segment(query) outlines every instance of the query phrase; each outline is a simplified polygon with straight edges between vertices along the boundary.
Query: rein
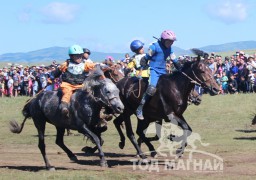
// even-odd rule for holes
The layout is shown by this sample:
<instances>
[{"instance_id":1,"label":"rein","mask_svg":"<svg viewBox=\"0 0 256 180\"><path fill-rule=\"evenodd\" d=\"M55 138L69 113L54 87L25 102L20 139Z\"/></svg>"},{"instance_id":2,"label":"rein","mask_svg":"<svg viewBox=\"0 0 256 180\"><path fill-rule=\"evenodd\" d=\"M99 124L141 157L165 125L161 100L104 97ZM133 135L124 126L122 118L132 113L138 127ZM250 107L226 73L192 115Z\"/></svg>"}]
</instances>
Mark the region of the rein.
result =
<instances>
[{"instance_id":1,"label":"rein","mask_svg":"<svg viewBox=\"0 0 256 180\"><path fill-rule=\"evenodd\" d=\"M182 71L181 73L189 79L192 81L190 82L196 84L200 86L205 86L205 82L206 82L211 78L206 79L208 80L201 81L196 75L194 71L195 70L192 70L193 76L194 74L195 79L192 78Z\"/></svg>"},{"instance_id":2,"label":"rein","mask_svg":"<svg viewBox=\"0 0 256 180\"><path fill-rule=\"evenodd\" d=\"M142 87L141 83L142 79L139 79L139 84L138 95L136 95L134 91L136 90L132 90L134 86L134 84L130 86L130 88L126 91L128 91L127 96L128 98L128 94L133 93L134 97L138 99L140 97L141 93L141 85ZM130 78L127 78L123 86L122 90L122 94L124 94L124 90L127 83Z\"/></svg>"},{"instance_id":3,"label":"rein","mask_svg":"<svg viewBox=\"0 0 256 180\"><path fill-rule=\"evenodd\" d=\"M134 96L134 97L138 99L140 97L141 91L141 83L142 79L140 77L139 81L139 84L138 95L136 96L134 91L136 90L132 91L132 92ZM131 86L132 87L135 87L133 86L135 85ZM132 89L133 88L131 88L131 89Z\"/></svg>"},{"instance_id":4,"label":"rein","mask_svg":"<svg viewBox=\"0 0 256 180\"><path fill-rule=\"evenodd\" d=\"M196 81L186 74L187 73L182 72L181 73L187 77L187 78L191 80L191 84L192 83L196 84L200 86L202 85ZM194 70L193 73L194 75ZM198 79L198 78L197 77L197 79Z\"/></svg>"}]
</instances>

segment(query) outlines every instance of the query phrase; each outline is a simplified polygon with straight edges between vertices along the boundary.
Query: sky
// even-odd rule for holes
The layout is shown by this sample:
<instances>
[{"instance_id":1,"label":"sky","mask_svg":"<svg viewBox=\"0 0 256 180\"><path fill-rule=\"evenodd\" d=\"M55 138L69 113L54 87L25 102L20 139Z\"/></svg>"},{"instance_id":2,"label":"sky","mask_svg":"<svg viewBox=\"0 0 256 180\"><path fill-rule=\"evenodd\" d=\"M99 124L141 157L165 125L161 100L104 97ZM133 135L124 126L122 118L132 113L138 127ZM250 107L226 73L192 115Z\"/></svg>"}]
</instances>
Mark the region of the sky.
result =
<instances>
[{"instance_id":1,"label":"sky","mask_svg":"<svg viewBox=\"0 0 256 180\"><path fill-rule=\"evenodd\" d=\"M167 30L173 30L177 36L177 40L173 45L184 49L197 48L209 45L215 45L240 41L256 40L256 0L146 0L61 0L57 1L47 0L12 0L10 1L1 1L0 12L0 20L1 24L0 33L0 54L8 53L27 52L56 46L61 47L68 47L74 44L80 45L93 51L100 52L123 53L130 52L129 45L133 40L138 39L147 45L154 41L153 36L160 37L162 31Z\"/></svg>"}]
</instances>

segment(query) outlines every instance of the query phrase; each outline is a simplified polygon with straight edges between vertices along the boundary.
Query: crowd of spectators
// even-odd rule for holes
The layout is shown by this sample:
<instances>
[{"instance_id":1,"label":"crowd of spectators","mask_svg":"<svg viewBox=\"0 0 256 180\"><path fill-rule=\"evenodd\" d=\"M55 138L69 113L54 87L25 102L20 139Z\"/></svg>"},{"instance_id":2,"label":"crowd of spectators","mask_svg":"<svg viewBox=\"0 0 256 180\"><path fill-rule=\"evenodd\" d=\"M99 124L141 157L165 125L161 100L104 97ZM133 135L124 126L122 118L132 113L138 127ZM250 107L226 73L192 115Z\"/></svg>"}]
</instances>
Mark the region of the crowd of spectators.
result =
<instances>
[{"instance_id":1,"label":"crowd of spectators","mask_svg":"<svg viewBox=\"0 0 256 180\"><path fill-rule=\"evenodd\" d=\"M247 55L242 51L237 51L234 55L230 56L223 57L214 53L211 53L208 58L204 60L212 71L214 77L221 88L220 94L252 93L256 93L256 53L253 55ZM58 66L54 60L51 65L45 66L46 65L36 66L28 66L24 67L21 65L16 66L13 64L9 67L6 66L0 69L0 89L1 97L8 96L8 97L27 96L35 96L39 92L44 89L51 90L57 90L59 87L61 82L61 78L51 79L50 76L51 72L57 68ZM113 57L109 56L102 62L108 65L117 64L121 66L120 71L126 76L134 76L135 73L134 70L127 68L128 63L130 62L131 58L129 54L125 54L125 58L121 60L115 61ZM180 63L182 64L188 61L193 61L197 58L185 55L178 57ZM170 74L175 69L173 65L167 65L166 69Z\"/></svg>"},{"instance_id":2,"label":"crowd of spectators","mask_svg":"<svg viewBox=\"0 0 256 180\"><path fill-rule=\"evenodd\" d=\"M50 73L57 68L57 64L54 60L51 65L47 66L43 65L39 66L30 66L23 67L23 65L20 65L16 66L13 64L9 68L6 66L1 69L0 70L0 89L1 97L8 96L8 97L27 96L34 96L41 90L46 88L50 90L56 90L58 89L60 84L60 80L58 78L53 80L50 79Z\"/></svg>"},{"instance_id":3,"label":"crowd of spectators","mask_svg":"<svg viewBox=\"0 0 256 180\"><path fill-rule=\"evenodd\" d=\"M220 85L221 89L220 94L226 94L231 93L229 94L240 93L251 93L256 92L256 52L254 55L250 55L246 54L242 51L237 51L234 55L230 56L223 57L219 55L214 55L216 54L212 53L211 54L207 60L208 65L209 63L209 68L212 69L212 72L218 84Z\"/></svg>"}]
</instances>

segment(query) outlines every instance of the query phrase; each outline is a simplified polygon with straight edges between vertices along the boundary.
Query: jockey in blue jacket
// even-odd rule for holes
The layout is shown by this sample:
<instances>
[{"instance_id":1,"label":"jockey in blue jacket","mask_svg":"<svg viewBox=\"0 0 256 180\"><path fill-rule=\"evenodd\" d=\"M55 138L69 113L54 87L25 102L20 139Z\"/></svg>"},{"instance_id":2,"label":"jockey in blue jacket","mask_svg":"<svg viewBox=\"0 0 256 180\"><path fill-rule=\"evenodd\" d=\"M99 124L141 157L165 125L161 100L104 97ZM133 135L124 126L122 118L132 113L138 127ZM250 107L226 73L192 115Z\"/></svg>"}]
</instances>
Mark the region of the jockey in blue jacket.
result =
<instances>
[{"instance_id":1,"label":"jockey in blue jacket","mask_svg":"<svg viewBox=\"0 0 256 180\"><path fill-rule=\"evenodd\" d=\"M171 60L174 64L177 63L177 59L171 48L172 44L176 41L176 36L174 32L169 30L166 30L162 32L161 37L158 41L153 43L149 48L148 53L142 58L140 63L141 63L142 68L147 66L149 61L150 72L149 85L146 91L143 96L139 106L136 111L136 112L138 119L142 120L144 119L143 114L143 108L146 101L155 94L156 90L157 83L160 76L167 73L166 70L166 63L170 63Z\"/></svg>"}]
</instances>

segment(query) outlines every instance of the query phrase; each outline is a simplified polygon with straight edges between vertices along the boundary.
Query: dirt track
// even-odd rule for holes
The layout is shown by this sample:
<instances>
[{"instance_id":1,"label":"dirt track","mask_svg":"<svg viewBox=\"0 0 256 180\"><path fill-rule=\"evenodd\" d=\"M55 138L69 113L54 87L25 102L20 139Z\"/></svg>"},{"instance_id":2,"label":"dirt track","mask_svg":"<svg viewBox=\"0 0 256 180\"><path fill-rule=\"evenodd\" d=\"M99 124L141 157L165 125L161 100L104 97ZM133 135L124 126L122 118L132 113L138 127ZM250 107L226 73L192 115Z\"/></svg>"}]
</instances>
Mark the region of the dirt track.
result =
<instances>
[{"instance_id":1,"label":"dirt track","mask_svg":"<svg viewBox=\"0 0 256 180\"><path fill-rule=\"evenodd\" d=\"M146 165L138 166L140 165L134 166L130 159L137 159L133 154L115 153L105 153L110 168L103 168L99 166L99 159L97 154L91 155L87 155L79 150L74 150L74 151L78 158L78 162L71 162L68 158L64 152L56 147L48 147L47 153L51 164L55 166L57 171L60 170L94 170L98 171L107 170L121 171L141 174L146 172L151 174L150 176L153 180L153 177L164 177L169 175L183 177L185 176L188 177L196 175L205 175L213 177L233 177L247 175L245 176L251 177L256 175L256 156L253 154L248 154L244 153L238 154L229 154L225 151L222 155L224 158L223 171L193 171L193 165L191 165L189 171L187 167L185 169L180 166L178 170L166 169L165 164L165 159L162 157L158 157L154 160L157 160L159 169L151 168L146 168ZM14 146L4 147L0 146L1 152L1 158L0 163L2 168L25 171L29 171L36 172L43 170L45 170L44 163L38 148L34 145L20 146ZM200 159L205 159L204 155L197 155L196 158ZM186 154L182 159L186 162Z\"/></svg>"}]
</instances>

